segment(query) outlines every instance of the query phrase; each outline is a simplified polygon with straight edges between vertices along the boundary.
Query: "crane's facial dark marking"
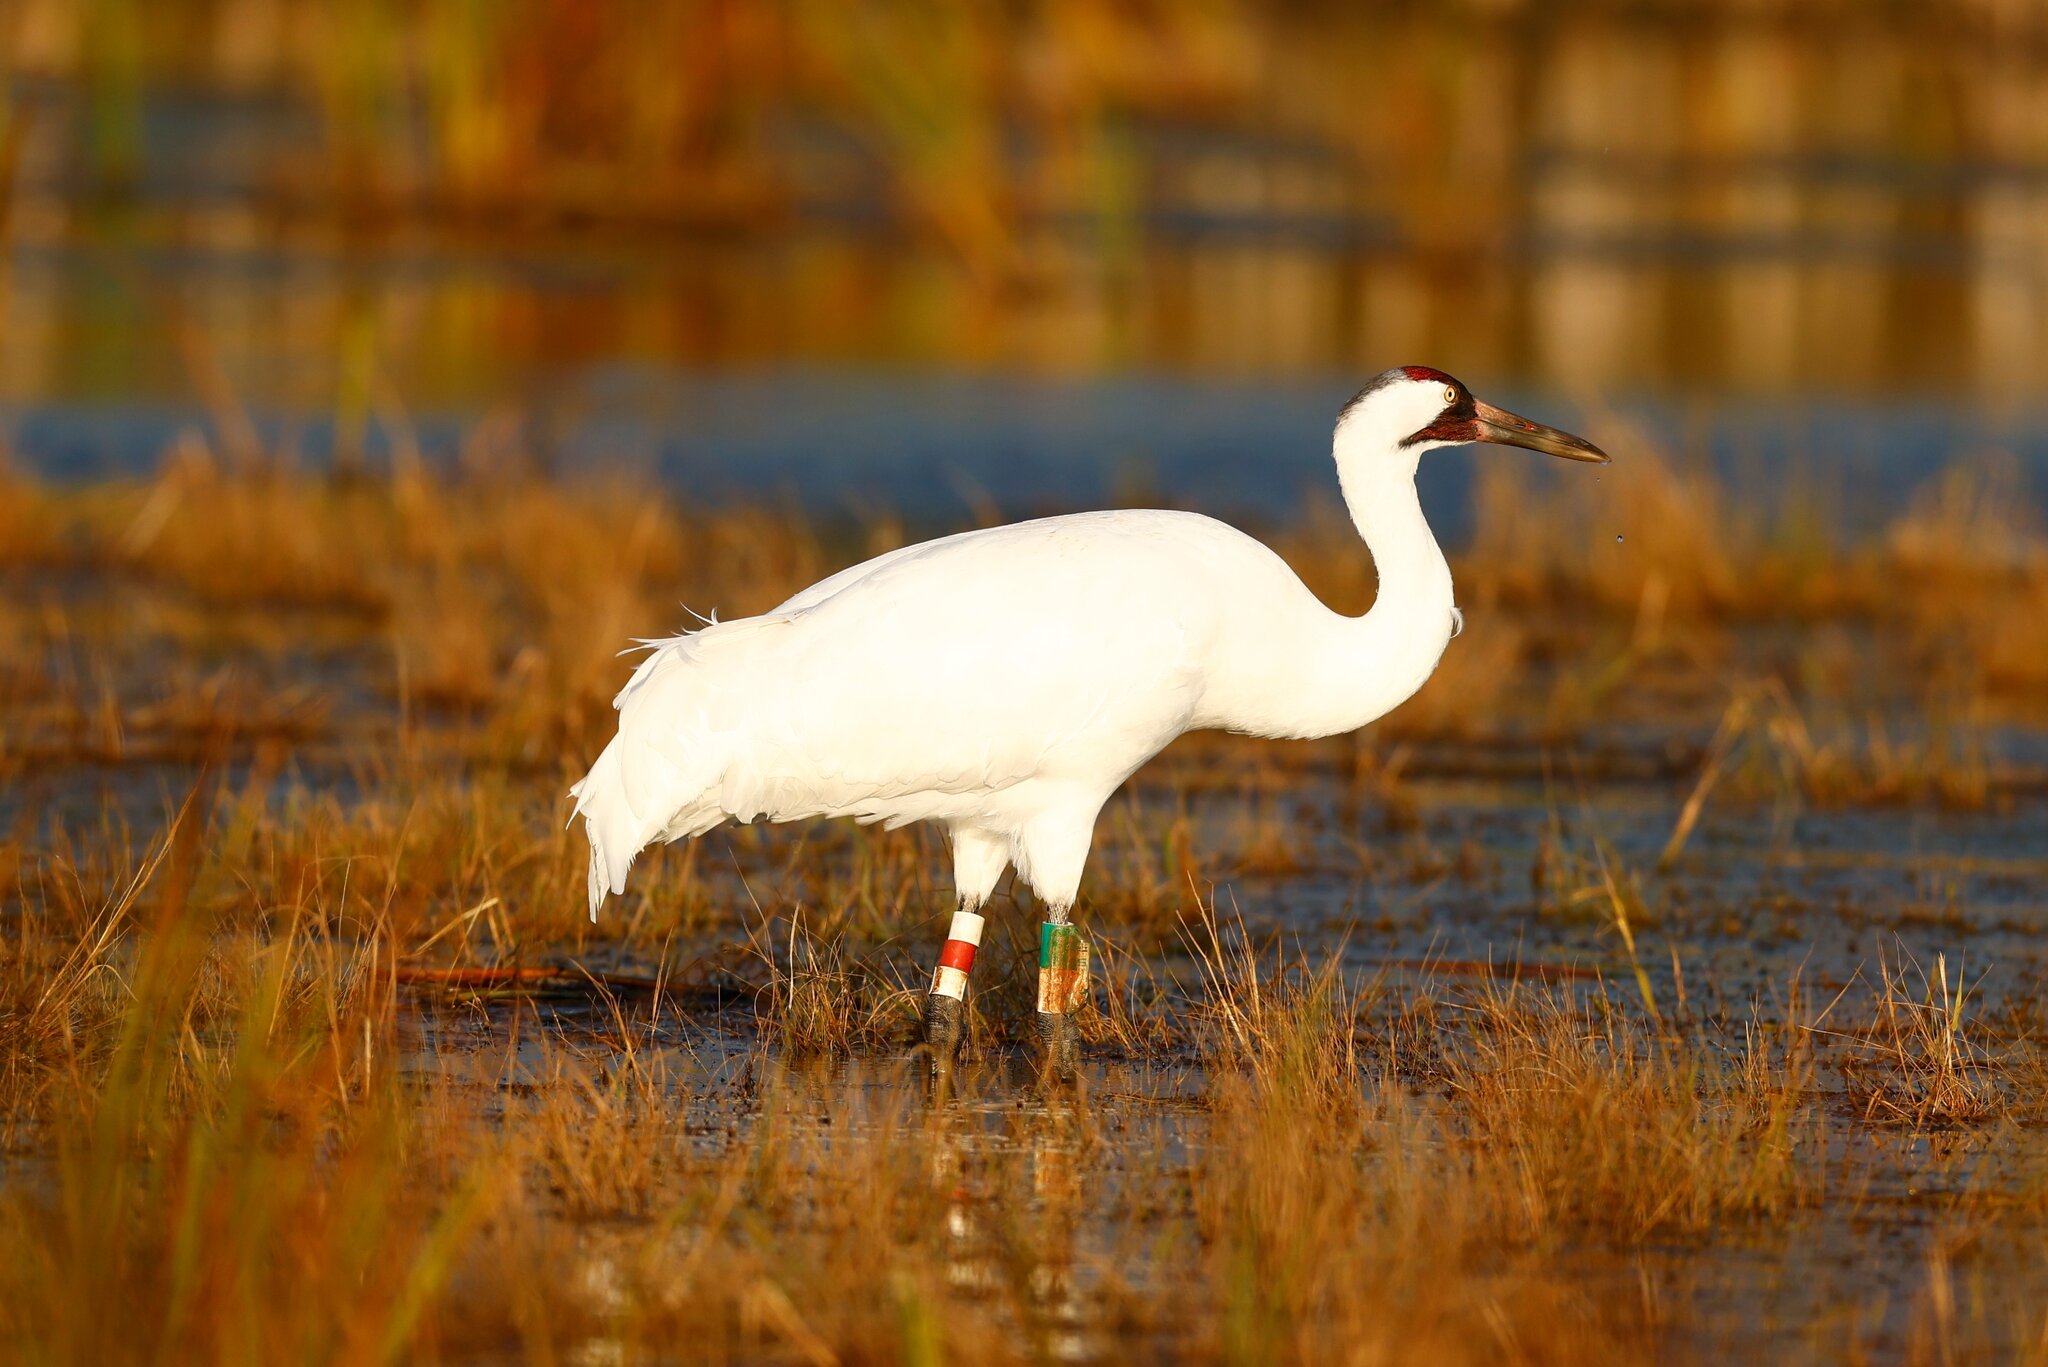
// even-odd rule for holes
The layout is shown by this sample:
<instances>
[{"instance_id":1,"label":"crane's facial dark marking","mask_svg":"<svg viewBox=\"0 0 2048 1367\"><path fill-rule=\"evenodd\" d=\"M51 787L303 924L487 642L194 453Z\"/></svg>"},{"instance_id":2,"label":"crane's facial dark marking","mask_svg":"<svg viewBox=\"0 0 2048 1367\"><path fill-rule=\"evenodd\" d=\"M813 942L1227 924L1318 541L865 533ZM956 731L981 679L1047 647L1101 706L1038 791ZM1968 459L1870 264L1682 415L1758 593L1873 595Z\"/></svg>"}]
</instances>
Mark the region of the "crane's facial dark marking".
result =
<instances>
[{"instance_id":1,"label":"crane's facial dark marking","mask_svg":"<svg viewBox=\"0 0 2048 1367\"><path fill-rule=\"evenodd\" d=\"M1426 367L1405 367L1408 378L1438 383L1443 386L1445 407L1432 422L1403 440L1402 447L1427 442L1462 443L1481 440L1476 402L1468 389L1452 377Z\"/></svg>"}]
</instances>

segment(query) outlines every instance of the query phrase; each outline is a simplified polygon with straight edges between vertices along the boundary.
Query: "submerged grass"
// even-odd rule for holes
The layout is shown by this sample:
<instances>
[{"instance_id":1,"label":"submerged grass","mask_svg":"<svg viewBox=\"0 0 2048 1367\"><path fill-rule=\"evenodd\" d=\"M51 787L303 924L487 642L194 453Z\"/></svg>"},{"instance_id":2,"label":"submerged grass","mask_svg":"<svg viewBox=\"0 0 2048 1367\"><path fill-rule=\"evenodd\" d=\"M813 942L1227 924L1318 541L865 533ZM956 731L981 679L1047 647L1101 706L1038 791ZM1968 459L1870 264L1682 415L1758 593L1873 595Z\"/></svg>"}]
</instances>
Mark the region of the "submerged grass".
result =
<instances>
[{"instance_id":1,"label":"submerged grass","mask_svg":"<svg viewBox=\"0 0 2048 1367\"><path fill-rule=\"evenodd\" d=\"M1982 1120L1998 1111L1991 1084L1991 1065L1967 1029L1969 990L1958 963L1954 982L1945 955L1937 955L1930 969L1881 957L1871 1019L1856 1037L1864 1052L1844 1068L1851 1094L1858 1099L1866 1119L1923 1128Z\"/></svg>"},{"instance_id":2,"label":"submerged grass","mask_svg":"<svg viewBox=\"0 0 2048 1367\"><path fill-rule=\"evenodd\" d=\"M390 984L391 940L378 930L342 944L305 911L280 918L264 936L230 931L180 888L200 817L189 805L170 837L101 916L126 920L121 970L102 973L92 951L16 973L15 993L68 1022L12 1037L9 1076L35 1162L0 1194L0 1326L24 1360L119 1361L159 1355L348 1361L425 1353L460 1357L509 1342L544 1357L596 1338L642 1352L686 1334L698 1357L741 1360L763 1351L821 1361L945 1354L1019 1360L1133 1329L1156 1349L1200 1357L1350 1358L1354 1329L1399 1357L1420 1340L1482 1356L1501 1330L1483 1306L1510 1305L1516 1332L1558 1347L1607 1341L1606 1320L1580 1305L1585 1335L1562 1339L1536 1319L1573 1295L1551 1277L1508 1278L1509 1298L1405 1300L1417 1227L1428 1224L1439 1284L1562 1225L1627 1232L1668 1215L1551 1193L1560 1173L1581 1171L1603 1191L1645 1177L1588 1156L1625 1142L1610 1113L1582 1109L1603 1086L1695 1115L1674 1072L1646 1085L1617 1050L1581 1040L1585 1007L1508 992L1482 1000L1493 1035L1452 1067L1454 1105L1425 1108L1367 1064L1354 1001L1329 967L1273 973L1236 937L1212 935L1195 1011L1213 1091L1206 1112L1141 1114L1134 1141L1110 1145L1085 1099L1055 1100L986 1134L971 1113L913 1102L914 1088L864 1094L817 1072L789 1071L818 1008L785 990L765 1007L779 1026L726 1062L693 1057L659 1019L601 1000L589 1026L566 1032L519 1010L492 1019L477 1050L413 1041ZM1124 1228L1101 1217L1133 1202L1143 1218ZM1540 1138L1539 1178L1516 1184ZM1772 1208L1745 1188L1729 1209ZM113 1294L126 1308L117 1320L97 1312Z\"/></svg>"},{"instance_id":3,"label":"submerged grass","mask_svg":"<svg viewBox=\"0 0 2048 1367\"><path fill-rule=\"evenodd\" d=\"M893 1018L912 1000L864 933L858 882L810 896L839 915L719 923L763 949L683 968L630 998L593 985L579 1004L402 996L396 966L459 943L473 956L595 952L555 926L479 897L447 919L422 915L405 869L432 870L431 818L302 828L300 855L271 864L250 854L274 836L208 778L137 861L46 859L16 893L4 966L4 1099L14 1155L0 1189L0 1333L21 1360L603 1357L747 1360L1652 1361L1719 1331L1645 1280L1640 1249L1740 1237L1768 1240L1820 1217L1843 1178L1840 1125L1990 1124L2003 1116L1973 1012L1944 964L1921 993L1887 964L1867 1031L1842 1037L1805 1008L1798 984L1738 1024L1643 1008L1601 981L1359 977L1332 956L1290 952L1197 902L1179 955L1109 950L1087 1034L1125 1078L1109 1091L1031 1095L1004 1072L1026 1012L992 982L965 1097L931 1096ZM490 887L517 901L526 851L484 828L450 907ZM894 836L871 856L887 865L936 853ZM1876 1100L1834 1119L1825 1097L1836 1086Z\"/></svg>"}]
</instances>

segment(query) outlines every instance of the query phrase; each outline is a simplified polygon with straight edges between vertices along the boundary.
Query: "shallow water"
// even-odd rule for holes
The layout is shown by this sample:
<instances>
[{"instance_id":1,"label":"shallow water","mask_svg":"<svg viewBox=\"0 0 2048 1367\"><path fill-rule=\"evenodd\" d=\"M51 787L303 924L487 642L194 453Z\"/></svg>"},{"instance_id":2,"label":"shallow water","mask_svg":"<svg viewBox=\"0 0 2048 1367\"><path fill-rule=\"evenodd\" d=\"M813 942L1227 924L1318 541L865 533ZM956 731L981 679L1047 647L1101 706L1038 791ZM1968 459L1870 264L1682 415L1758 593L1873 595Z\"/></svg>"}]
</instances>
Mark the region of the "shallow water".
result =
<instances>
[{"instance_id":1,"label":"shallow water","mask_svg":"<svg viewBox=\"0 0 2048 1367\"><path fill-rule=\"evenodd\" d=\"M1359 788L1348 747L1271 751L1236 741L1171 753L1110 804L1097 840L1097 877L1124 884L1132 839L1181 816L1201 873L1173 914L1198 918L1197 897L1254 940L1314 964L1334 959L1367 1005L1366 1031L1421 1000L1454 1006L1462 989L1519 979L1641 1010L1637 977L1605 899L1559 900L1559 888L1587 889L1603 856L1628 880L1642 971L1657 1009L1735 1057L1753 1023L1838 1023L1815 1010L1844 989L1861 1005L1883 965L1964 985L1972 1037L2018 1079L2040 1077L2042 994L2048 983L2048 849L2036 765L2048 736L2022 723L1997 733L2022 782L1976 811L1920 806L1823 808L1731 792L1712 796L1685 852L1666 874L1654 871L1716 719L1713 710L1640 701L1560 742L1508 705L1494 740L1412 743L1392 789ZM1207 1134L1210 1078L1185 1046L1134 1056L1098 1046L1086 1065L1082 1100L1046 1098L1025 1050L999 1044L961 1072L959 1090L936 1097L920 1057L879 1045L824 1064L786 1062L764 1022L763 979L805 891L777 882L803 831L714 832L699 875L713 887L714 923L669 942L658 959L607 942L604 925L576 960L598 970L680 975L658 1013L623 998L635 1038L674 1059L681 1096L674 1143L719 1153L764 1125L763 1088L778 1096L775 1118L821 1144L937 1123L962 1171L950 1276L971 1294L999 1255L984 1224L996 1172L1070 1181L1077 1132L1097 1136L1088 1171L1106 1173L1081 1198L1039 1299L1056 1358L1084 1362L1174 1351L1170 1329L1138 1348L1092 1309L1103 1276L1141 1296L1172 1292L1134 1248L1129 1211L1172 1207ZM1549 1255L1591 1297L1666 1306L1662 1343L1675 1356L1832 1360L1852 1341L1873 1360L1904 1360L1924 1330L1931 1278L1955 1277L1978 1319L2010 1317L2015 1346L2048 1285L2032 1223L1953 1217L1966 1197L2031 1190L2043 1166L2010 1127L1919 1130L1864 1125L1860 1099L1830 1076L1803 1103L1827 1125L1827 1199L1785 1221L1622 1247L1600 1237L1565 1239ZM510 1115L567 1061L600 1072L623 1066L610 1005L578 993L539 999L410 992L408 1068L418 1080L457 1079L485 1116ZM224 637L206 666L235 665L254 695L311 682L323 699L271 781L273 801L355 800L387 781L362 756L388 750L396 729L379 646L338 625L320 650L278 654ZM0 792L0 823L88 834L110 819L146 836L193 782L191 757L140 753L44 768ZM1097 940L1172 1013L1194 1000L1200 974L1186 929L1115 922ZM1024 997L1034 908L1007 890L995 902L976 995L1000 1017ZM935 904L863 951L862 970L902 984L921 981L946 914ZM600 1222L581 1232L593 1305L607 1304L606 1248L626 1235ZM1427 1058L1368 1058L1427 1107L1438 1084ZM144 701L159 684L146 649L116 692ZM1285 858L1257 857L1249 830L1261 823L1284 834ZM241 754L225 770L229 792L246 791L255 767ZM845 847L821 840L812 859L845 860ZM599 1335L585 1356L602 1362L619 1347Z\"/></svg>"},{"instance_id":2,"label":"shallow water","mask_svg":"<svg viewBox=\"0 0 2048 1367\"><path fill-rule=\"evenodd\" d=\"M715 1153L770 1124L831 1154L835 1145L887 1141L910 1127L933 1138L951 1184L949 1279L970 1297L1016 1252L983 1226L993 1201L1019 1199L1018 1168L1041 1198L1051 1183L1070 1216L1039 1272L1071 1336L1054 1356L1071 1361L1121 1361L1173 1353L1178 1338L1169 1324L1142 1339L1101 1319L1091 1295L1096 1277L1111 1274L1127 1295L1169 1295L1174 1272L1144 1257L1145 1217L1175 1207L1191 1161L1208 1143L1207 1078L1200 1067L1092 1051L1076 1091L1046 1094L1025 1051L1001 1048L970 1058L944 1087L934 1085L921 1056L885 1054L785 1065L751 1032L751 1009L730 1003L722 1013L698 1002L649 1025L643 1042L685 1058L691 1094L673 1142ZM2037 1246L2048 1225L1954 1216L1964 1202L1991 1192L2029 1190L2042 1179L2041 1155L2004 1130L1947 1133L1863 1128L1840 1096L1817 1093L1806 1107L1829 1116L1824 1164L1830 1188L1823 1202L1776 1223L1736 1222L1712 1232L1621 1244L1596 1235L1554 1242L1550 1267L1594 1298L1662 1305L1659 1345L1667 1360L1717 1361L1754 1353L1776 1361L1857 1360L1902 1362L1925 1350L1931 1282L1962 1298L1977 1323L2011 1321L1991 1339L2007 1350L2026 1345L2048 1280ZM501 1094L543 1084L564 1048L601 1067L608 1061L605 1008L567 1004L465 1010L454 1027L424 998L419 1070L473 1069L464 1053L488 1053L485 1086ZM515 1012L549 1027L507 1051ZM1431 1106L1429 1083L1417 1080L1414 1105ZM758 1098L773 1093L772 1119Z\"/></svg>"},{"instance_id":3,"label":"shallow water","mask_svg":"<svg viewBox=\"0 0 2048 1367\"><path fill-rule=\"evenodd\" d=\"M692 497L787 494L829 512L895 507L922 521L1139 498L1239 515L1296 513L1306 490L1329 499L1328 432L1341 401L1386 365L1426 361L1465 375L1491 397L1558 423L1591 423L1625 460L1632 435L1717 466L1742 496L1772 511L1797 484L1801 509L1858 532L1887 518L1932 470L1991 446L2014 454L2037 495L2048 480L2048 415L2040 401L2040 273L2025 236L1998 249L1999 195L2040 177L1935 179L1914 159L1841 160L1837 148L1717 167L1791 193L1802 230L1736 195L1722 224L1641 190L1682 163L1619 156L1510 119L1512 216L1458 248L1401 219L1403 182L1328 141L1170 122L1134 127L1161 201L1107 231L1083 215L1041 228L1064 271L990 296L955 259L892 219L885 175L842 130L789 127L775 138L822 157L821 191L772 220L715 233L455 227L425 219L352 226L334 209L272 200L297 165L331 157L321 108L290 90L134 90L133 164L118 196L95 184L90 86L15 75L1 94L32 116L11 214L0 220L0 431L11 458L45 474L76 479L152 468L177 436L246 417L266 447L321 465L343 453L375 463L407 444L446 459L480 432L565 476L616 463L651 468ZM1428 499L1442 531L1460 532L1464 457L1431 460ZM1902 207L1832 238L1845 184ZM1291 199L1280 166L1355 185L1351 194ZM1905 229L1930 196L1955 205L1940 234ZM1598 210L1618 191L1648 217L1624 230ZM1145 268L1098 255L1129 233Z\"/></svg>"}]
</instances>

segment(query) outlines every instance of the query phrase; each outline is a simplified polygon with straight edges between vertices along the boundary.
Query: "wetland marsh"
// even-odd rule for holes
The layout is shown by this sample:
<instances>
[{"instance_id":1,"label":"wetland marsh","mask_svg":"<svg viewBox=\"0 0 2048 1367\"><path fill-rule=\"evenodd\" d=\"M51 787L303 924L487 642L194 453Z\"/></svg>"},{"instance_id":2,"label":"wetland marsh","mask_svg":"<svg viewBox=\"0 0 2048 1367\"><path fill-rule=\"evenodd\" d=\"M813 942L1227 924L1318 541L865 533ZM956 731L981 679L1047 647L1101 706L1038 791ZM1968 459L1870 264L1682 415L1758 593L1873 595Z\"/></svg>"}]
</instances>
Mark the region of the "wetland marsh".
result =
<instances>
[{"instance_id":1,"label":"wetland marsh","mask_svg":"<svg viewBox=\"0 0 2048 1367\"><path fill-rule=\"evenodd\" d=\"M728 829L652 856L597 925L582 917L583 854L561 794L608 729L618 640L675 624L675 587L735 615L905 536L900 525L745 506L708 510L634 483L561 485L518 466L338 478L267 462L237 471L195 441L146 478L65 486L12 475L0 495L6 851L0 1330L31 1361L155 1357L626 1361L1119 1360L2010 1360L2042 1352L2048 1203L2043 1036L2048 540L1999 467L1958 461L1868 539L1815 546L1790 522L1736 514L1709 476L1638 446L1591 488L1505 461L1480 466L1470 540L1454 561L1468 626L1420 697L1359 736L1299 745L1191 736L1141 773L1104 813L1081 915L1099 950L1081 1087L1046 1094L1026 1064L1031 905L1007 886L993 905L966 1066L941 1094L914 1044L919 996L951 904L936 836L838 826ZM1311 511L1273 529L1281 552L1336 607L1370 602L1371 565L1343 525Z\"/></svg>"},{"instance_id":2,"label":"wetland marsh","mask_svg":"<svg viewBox=\"0 0 2048 1367\"><path fill-rule=\"evenodd\" d=\"M2043 254L2048 27L2028 5L1548 0L1303 6L1254 0L1041 0L1001 5L20 0L0 7L0 1358L20 1362L860 1363L2048 1362L2048 271ZM1006 882L990 907L963 1065L941 1089L916 1044L919 1003L953 906L940 839L921 828L743 827L649 854L594 925L565 791L611 735L627 640L761 609L840 567L924 536L1039 512L1166 503L1240 520L1347 614L1372 602L1375 571L1334 497L1329 422L1360 378L1425 361L1600 442L1615 464L1569 476L1508 453L1430 455L1419 481L1466 623L1422 693L1361 734L1304 744L1191 735L1139 772L1103 813L1078 915L1096 948L1079 1085L1047 1092L1028 1063L1036 908Z\"/></svg>"}]
</instances>

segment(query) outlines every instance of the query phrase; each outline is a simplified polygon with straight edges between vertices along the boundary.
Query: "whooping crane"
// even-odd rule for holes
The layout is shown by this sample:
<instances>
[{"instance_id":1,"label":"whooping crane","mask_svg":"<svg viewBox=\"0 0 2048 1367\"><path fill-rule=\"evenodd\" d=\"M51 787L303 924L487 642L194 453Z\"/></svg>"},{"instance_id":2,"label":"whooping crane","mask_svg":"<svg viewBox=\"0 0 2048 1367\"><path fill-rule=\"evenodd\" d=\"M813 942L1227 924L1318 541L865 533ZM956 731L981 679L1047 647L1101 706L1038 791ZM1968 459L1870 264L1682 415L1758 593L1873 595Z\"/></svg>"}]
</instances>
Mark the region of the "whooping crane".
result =
<instances>
[{"instance_id":1,"label":"whooping crane","mask_svg":"<svg viewBox=\"0 0 2048 1367\"><path fill-rule=\"evenodd\" d=\"M1037 1025L1051 1071L1070 1075L1079 1061L1072 1011L1086 995L1087 946L1069 920L1100 807L1137 769L1183 732L1207 727L1278 739L1347 733L1380 717L1416 693L1461 625L1448 567L1421 510L1414 481L1422 454L1445 445L1488 441L1601 464L1609 458L1590 442L1477 401L1460 381L1426 366L1383 372L1340 410L1332 444L1340 488L1378 571L1378 599L1364 616L1349 619L1326 608L1275 553L1243 532L1196 512L1138 510L1086 512L961 533L890 552L835 574L765 613L656 641L616 700L620 728L573 794L590 843L588 898L593 920L608 892L623 893L633 858L650 843L698 836L725 822L847 816L892 827L927 819L950 830L958 905L925 1006L925 1029L936 1059L950 1061L960 1039L966 984L984 924L980 909L1010 863L1044 906Z\"/></svg>"}]
</instances>

